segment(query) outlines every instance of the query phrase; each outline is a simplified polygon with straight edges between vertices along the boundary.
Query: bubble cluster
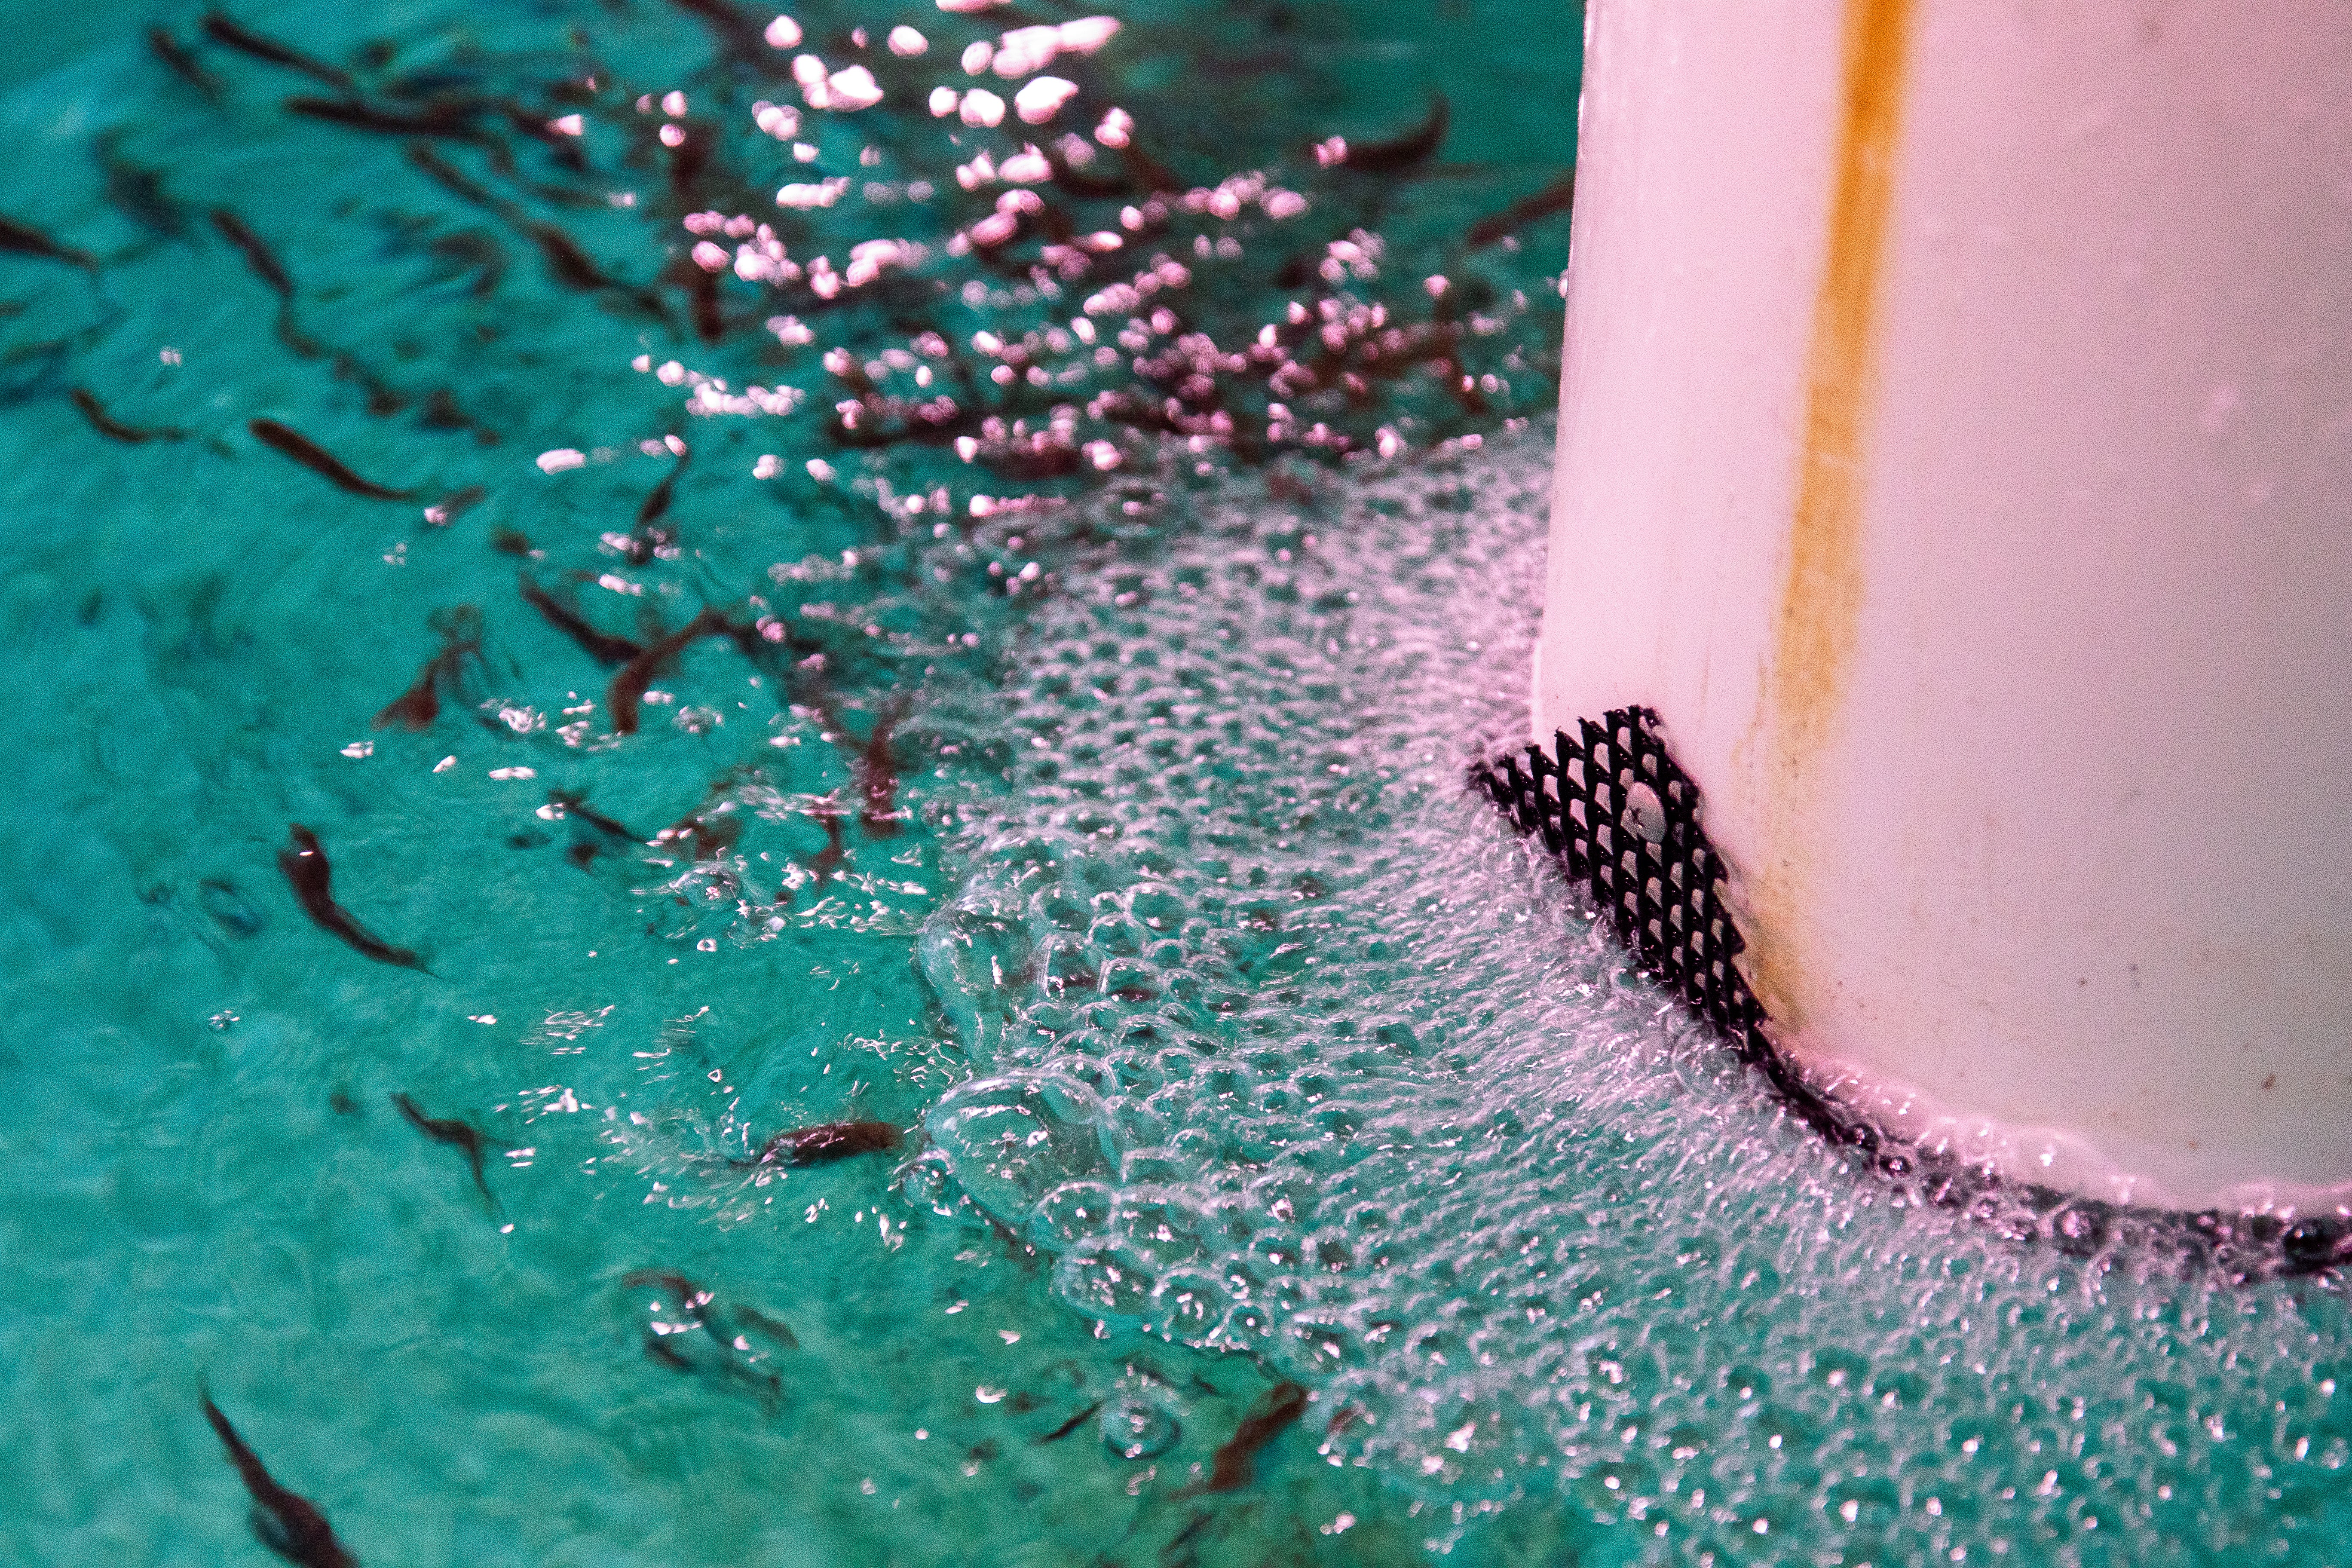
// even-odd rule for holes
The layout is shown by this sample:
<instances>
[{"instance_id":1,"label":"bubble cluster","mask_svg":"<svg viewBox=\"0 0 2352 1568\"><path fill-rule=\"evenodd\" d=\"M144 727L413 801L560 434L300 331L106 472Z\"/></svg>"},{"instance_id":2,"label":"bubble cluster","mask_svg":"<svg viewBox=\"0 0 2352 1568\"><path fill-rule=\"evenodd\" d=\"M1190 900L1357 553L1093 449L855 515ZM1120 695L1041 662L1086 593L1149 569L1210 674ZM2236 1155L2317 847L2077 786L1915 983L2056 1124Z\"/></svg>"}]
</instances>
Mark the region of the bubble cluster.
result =
<instances>
[{"instance_id":1,"label":"bubble cluster","mask_svg":"<svg viewBox=\"0 0 2352 1568\"><path fill-rule=\"evenodd\" d=\"M1286 500L1235 486L1149 563L1079 576L1034 622L996 731L1013 787L973 812L958 889L924 929L920 960L982 1074L936 1102L914 1188L1051 1251L1061 1299L1091 1318L1250 1356L1317 1389L1308 1418L1332 1463L1371 1466L1460 1521L1517 1499L1554 1499L1639 1561L2214 1561L2239 1549L2294 1556L2352 1531L2352 1401L2339 1281L2231 1289L2115 1248L2087 1259L2010 1244L1864 1174L1777 1110L1720 1047L1635 974L1585 907L1468 795L1464 764L1517 725L1538 589L1547 454L1533 441Z\"/></svg>"}]
</instances>

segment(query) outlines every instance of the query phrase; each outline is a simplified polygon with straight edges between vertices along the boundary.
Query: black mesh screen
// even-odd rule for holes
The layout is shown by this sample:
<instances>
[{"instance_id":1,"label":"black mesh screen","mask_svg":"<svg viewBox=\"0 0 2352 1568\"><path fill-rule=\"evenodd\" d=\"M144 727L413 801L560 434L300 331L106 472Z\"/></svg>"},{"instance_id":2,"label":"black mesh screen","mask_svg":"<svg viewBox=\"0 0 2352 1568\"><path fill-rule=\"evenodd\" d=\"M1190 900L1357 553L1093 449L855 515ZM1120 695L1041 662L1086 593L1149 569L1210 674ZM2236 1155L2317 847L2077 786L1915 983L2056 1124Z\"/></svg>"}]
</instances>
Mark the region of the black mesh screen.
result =
<instances>
[{"instance_id":1,"label":"black mesh screen","mask_svg":"<svg viewBox=\"0 0 2352 1568\"><path fill-rule=\"evenodd\" d=\"M1473 767L1471 779L1525 835L1539 839L1609 921L1640 968L1710 1021L1777 1099L1849 1157L1926 1204L1959 1209L2021 1241L2041 1239L2082 1256L2122 1256L2117 1248L2168 1255L2241 1281L2327 1271L2352 1261L2352 1226L2338 1215L2288 1222L2275 1215L2125 1208L2002 1178L1997 1172L1892 1136L1810 1085L1769 1037L1766 1016L1735 961L1745 944L1722 899L1723 864L1704 833L1701 795L1665 750L1654 711L1637 706L1580 721L1577 735L1558 731L1550 753L1536 744Z\"/></svg>"}]
</instances>

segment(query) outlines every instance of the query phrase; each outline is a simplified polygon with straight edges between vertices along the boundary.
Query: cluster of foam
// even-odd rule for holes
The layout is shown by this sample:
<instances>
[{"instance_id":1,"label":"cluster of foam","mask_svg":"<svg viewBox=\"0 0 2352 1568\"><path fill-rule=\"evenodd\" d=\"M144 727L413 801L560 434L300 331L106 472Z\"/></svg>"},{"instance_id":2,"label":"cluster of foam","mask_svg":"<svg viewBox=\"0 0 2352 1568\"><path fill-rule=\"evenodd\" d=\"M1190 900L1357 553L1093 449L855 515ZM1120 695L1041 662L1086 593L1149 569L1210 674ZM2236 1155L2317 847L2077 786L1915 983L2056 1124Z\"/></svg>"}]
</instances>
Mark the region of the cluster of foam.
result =
<instances>
[{"instance_id":1,"label":"cluster of foam","mask_svg":"<svg viewBox=\"0 0 2352 1568\"><path fill-rule=\"evenodd\" d=\"M1649 1561L1840 1551L1843 1563L1982 1560L2199 1561L2227 1547L2292 1553L2352 1532L2352 1392L2336 1281L2232 1290L2112 1251L2086 1259L2011 1246L1856 1173L1769 1104L1706 1036L1634 975L1584 908L1465 791L1464 764L1519 722L1549 465L1532 439L1460 465L1418 466L1297 506L1239 485L1153 560L1066 581L1036 621L1001 714L1013 788L979 809L961 847L962 883L922 934L921 962L982 1071L929 1110L929 1189L1055 1252L1057 1292L1082 1313L1253 1356L1317 1388L1312 1421L1332 1462L1372 1466L1464 1518L1524 1495L1557 1495Z\"/></svg>"}]
</instances>

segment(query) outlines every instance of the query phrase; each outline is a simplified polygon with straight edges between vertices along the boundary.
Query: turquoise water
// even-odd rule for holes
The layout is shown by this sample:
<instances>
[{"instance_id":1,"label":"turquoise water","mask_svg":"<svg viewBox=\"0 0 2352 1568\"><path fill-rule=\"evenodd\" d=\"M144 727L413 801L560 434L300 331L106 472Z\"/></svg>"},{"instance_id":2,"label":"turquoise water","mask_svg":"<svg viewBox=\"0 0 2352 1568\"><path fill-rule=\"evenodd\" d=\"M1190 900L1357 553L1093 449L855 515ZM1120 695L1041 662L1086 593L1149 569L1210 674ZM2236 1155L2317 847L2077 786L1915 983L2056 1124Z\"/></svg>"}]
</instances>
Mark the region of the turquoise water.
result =
<instances>
[{"instance_id":1,"label":"turquoise water","mask_svg":"<svg viewBox=\"0 0 2352 1568\"><path fill-rule=\"evenodd\" d=\"M961 68L965 45L1064 14L806 6L799 49L767 53L688 9L580 5L253 5L236 20L328 64L374 110L442 116L430 147L285 110L347 90L166 22L217 96L163 68L129 14L7 89L0 211L90 261L0 255L6 637L24 708L6 871L0 1363L9 1561L269 1562L198 1402L201 1385L364 1563L2341 1563L2352 1548L2352 1362L2338 1279L2230 1289L2135 1259L2019 1250L1845 1168L1625 967L1582 907L1465 791L1463 764L1516 730L1536 611L1565 221L1542 200L1570 159L1577 22L1551 5L1117 5L1118 37L1047 66L1079 90L1041 128L929 113L930 86L1016 88ZM656 673L630 733L607 667L522 600L522 574L610 637L650 645L709 605L747 631L694 641ZM295 822L318 834L351 915L422 966L378 963L307 919L276 863ZM904 1129L903 1145L816 1165L755 1161L778 1132L853 1119ZM818 110L779 61L869 62L883 102ZM404 500L352 494L254 436L274 419ZM471 622L425 726L373 723ZM1308 1396L1241 1472L1217 1452L1290 1383ZM394 1094L486 1138L483 1176L400 1114ZM291 304L224 235L220 207L279 258ZM1005 178L1030 142L1067 171Z\"/></svg>"}]
</instances>

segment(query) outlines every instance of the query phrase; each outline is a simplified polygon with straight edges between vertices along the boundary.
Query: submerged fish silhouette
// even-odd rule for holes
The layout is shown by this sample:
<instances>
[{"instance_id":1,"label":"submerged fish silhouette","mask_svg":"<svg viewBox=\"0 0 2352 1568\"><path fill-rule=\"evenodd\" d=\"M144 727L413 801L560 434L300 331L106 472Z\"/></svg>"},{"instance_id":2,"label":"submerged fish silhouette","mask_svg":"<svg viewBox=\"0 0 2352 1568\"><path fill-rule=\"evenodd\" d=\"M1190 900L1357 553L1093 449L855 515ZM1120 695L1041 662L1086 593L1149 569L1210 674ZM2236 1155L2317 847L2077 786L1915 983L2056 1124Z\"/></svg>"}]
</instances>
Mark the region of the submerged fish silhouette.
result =
<instances>
[{"instance_id":1,"label":"submerged fish silhouette","mask_svg":"<svg viewBox=\"0 0 2352 1568\"><path fill-rule=\"evenodd\" d=\"M221 89L219 81L203 68L191 51L163 26L156 25L147 27L145 37L150 48L163 64L184 80L195 88L209 101L218 103Z\"/></svg>"},{"instance_id":2,"label":"submerged fish silhouette","mask_svg":"<svg viewBox=\"0 0 2352 1568\"><path fill-rule=\"evenodd\" d=\"M322 1512L311 1502L278 1484L205 1391L202 1394L203 1408L252 1498L251 1524L257 1537L274 1552L302 1568L357 1568L357 1561L338 1540Z\"/></svg>"},{"instance_id":3,"label":"submerged fish silhouette","mask_svg":"<svg viewBox=\"0 0 2352 1568\"><path fill-rule=\"evenodd\" d=\"M445 616L436 613L434 623L444 637L444 648L426 663L412 686L374 715L371 727L381 730L396 723L415 732L430 727L439 715L439 689L446 683L455 685L467 658L480 658L480 617L472 605L462 605Z\"/></svg>"},{"instance_id":4,"label":"submerged fish silhouette","mask_svg":"<svg viewBox=\"0 0 2352 1568\"><path fill-rule=\"evenodd\" d=\"M1302 1415L1307 1402L1307 1390L1287 1380L1280 1384L1253 1407L1230 1439L1214 1452L1210 1478L1176 1494L1181 1497L1202 1493L1232 1491L1248 1485L1254 1478L1255 1455Z\"/></svg>"},{"instance_id":5,"label":"submerged fish silhouette","mask_svg":"<svg viewBox=\"0 0 2352 1568\"><path fill-rule=\"evenodd\" d=\"M349 74L267 37L247 30L217 9L205 14L199 24L205 35L215 42L262 61L292 69L348 94L354 85Z\"/></svg>"},{"instance_id":6,"label":"submerged fish silhouette","mask_svg":"<svg viewBox=\"0 0 2352 1568\"><path fill-rule=\"evenodd\" d=\"M278 851L278 863L302 907L313 921L368 958L392 965L422 970L423 963L413 951L390 945L366 931L331 898L331 868L318 837L302 824L289 825L290 846Z\"/></svg>"},{"instance_id":7,"label":"submerged fish silhouette","mask_svg":"<svg viewBox=\"0 0 2352 1568\"><path fill-rule=\"evenodd\" d=\"M432 1141L457 1149L466 1155L476 1184L488 1204L494 1209L499 1206L495 1194L488 1185L484 1172L483 1152L487 1142L480 1131L466 1121L453 1118L434 1118L426 1115L415 1100L404 1092L394 1092L389 1097L405 1120Z\"/></svg>"},{"instance_id":8,"label":"submerged fish silhouette","mask_svg":"<svg viewBox=\"0 0 2352 1568\"><path fill-rule=\"evenodd\" d=\"M752 1158L729 1162L731 1166L742 1168L778 1163L793 1166L829 1163L864 1153L897 1149L904 1135L895 1124L872 1121L852 1121L808 1126L778 1133Z\"/></svg>"},{"instance_id":9,"label":"submerged fish silhouette","mask_svg":"<svg viewBox=\"0 0 2352 1568\"><path fill-rule=\"evenodd\" d=\"M179 441L185 438L187 432L172 426L142 427L133 426L114 419L94 395L82 386L69 388L69 398L95 430L110 439L127 444L142 444L152 440Z\"/></svg>"},{"instance_id":10,"label":"submerged fish silhouette","mask_svg":"<svg viewBox=\"0 0 2352 1568\"><path fill-rule=\"evenodd\" d=\"M0 215L0 252L57 261L91 271L97 271L99 262L89 253L62 244L30 226Z\"/></svg>"},{"instance_id":11,"label":"submerged fish silhouette","mask_svg":"<svg viewBox=\"0 0 2352 1568\"><path fill-rule=\"evenodd\" d=\"M309 438L279 422L264 418L249 419L247 428L256 438L351 493L379 500L408 500L415 494L413 489L392 489L363 479Z\"/></svg>"},{"instance_id":12,"label":"submerged fish silhouette","mask_svg":"<svg viewBox=\"0 0 2352 1568\"><path fill-rule=\"evenodd\" d=\"M639 657L644 651L640 645L629 639L599 632L584 617L547 593L527 573L519 575L520 595L550 623L598 662L606 665L623 665Z\"/></svg>"},{"instance_id":13,"label":"submerged fish silhouette","mask_svg":"<svg viewBox=\"0 0 2352 1568\"><path fill-rule=\"evenodd\" d=\"M644 695L662 665L696 640L725 630L725 617L706 606L686 626L643 647L608 683L606 703L614 732L623 735L636 733Z\"/></svg>"}]
</instances>

